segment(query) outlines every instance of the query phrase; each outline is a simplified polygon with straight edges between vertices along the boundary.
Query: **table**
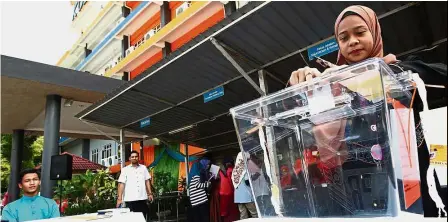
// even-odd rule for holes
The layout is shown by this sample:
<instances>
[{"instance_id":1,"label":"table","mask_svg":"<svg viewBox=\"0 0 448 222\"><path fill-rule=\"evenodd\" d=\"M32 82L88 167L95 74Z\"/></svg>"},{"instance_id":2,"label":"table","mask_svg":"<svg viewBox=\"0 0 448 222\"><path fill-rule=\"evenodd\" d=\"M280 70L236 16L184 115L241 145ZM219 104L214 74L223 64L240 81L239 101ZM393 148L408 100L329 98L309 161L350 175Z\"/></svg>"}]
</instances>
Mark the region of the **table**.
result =
<instances>
[{"instance_id":1,"label":"table","mask_svg":"<svg viewBox=\"0 0 448 222\"><path fill-rule=\"evenodd\" d=\"M127 212L129 213L124 213L113 215L112 217L108 218L96 219L98 214L96 213L92 213L80 215L71 216L55 218L42 220L35 220L30 222L85 222L89 221L100 222L121 222L125 221L140 222L146 222L146 221L142 213L136 212Z\"/></svg>"},{"instance_id":2,"label":"table","mask_svg":"<svg viewBox=\"0 0 448 222\"><path fill-rule=\"evenodd\" d=\"M179 204L181 196L183 199L185 196L178 195L177 192L175 195L159 196L154 198L154 202L155 200L157 203L157 215L158 221L179 221ZM166 220L166 216L171 214L171 211L168 215L168 210L163 210L166 209L166 206L168 202L168 206L172 206L173 201L175 201L176 212L175 216L176 215L175 219L171 220ZM164 209L161 209L161 205L162 207ZM162 218L163 216L163 220Z\"/></svg>"},{"instance_id":3,"label":"table","mask_svg":"<svg viewBox=\"0 0 448 222\"><path fill-rule=\"evenodd\" d=\"M390 221L442 221L446 221L446 218L424 218L423 215L419 215L405 212L401 212L398 217L383 217L361 218L251 218L237 221L242 222L295 222L299 221L314 222L352 222L350 221L357 222L361 221L363 222L367 222Z\"/></svg>"}]
</instances>

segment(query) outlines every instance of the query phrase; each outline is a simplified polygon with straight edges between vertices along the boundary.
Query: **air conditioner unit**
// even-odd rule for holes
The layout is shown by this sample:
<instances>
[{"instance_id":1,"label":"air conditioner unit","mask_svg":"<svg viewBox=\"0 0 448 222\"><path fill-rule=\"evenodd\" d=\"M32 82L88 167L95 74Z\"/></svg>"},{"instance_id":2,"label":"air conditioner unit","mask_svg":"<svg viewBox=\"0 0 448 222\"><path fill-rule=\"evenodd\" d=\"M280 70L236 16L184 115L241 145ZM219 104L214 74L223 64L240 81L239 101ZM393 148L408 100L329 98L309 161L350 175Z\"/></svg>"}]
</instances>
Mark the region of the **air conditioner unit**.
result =
<instances>
[{"instance_id":1,"label":"air conditioner unit","mask_svg":"<svg viewBox=\"0 0 448 222\"><path fill-rule=\"evenodd\" d=\"M121 24L121 21L122 23L125 19L126 18L122 17L117 21L116 25L119 26L117 25Z\"/></svg>"},{"instance_id":2,"label":"air conditioner unit","mask_svg":"<svg viewBox=\"0 0 448 222\"><path fill-rule=\"evenodd\" d=\"M113 64L110 63L106 66L105 71L106 72L111 69L113 68Z\"/></svg>"},{"instance_id":3,"label":"air conditioner unit","mask_svg":"<svg viewBox=\"0 0 448 222\"><path fill-rule=\"evenodd\" d=\"M108 158L103 158L105 159L101 159L101 165L108 167L110 167L109 163Z\"/></svg>"},{"instance_id":4,"label":"air conditioner unit","mask_svg":"<svg viewBox=\"0 0 448 222\"><path fill-rule=\"evenodd\" d=\"M142 40L139 40L136 44L135 48L137 48L143 44L145 39L140 39Z\"/></svg>"},{"instance_id":5,"label":"air conditioner unit","mask_svg":"<svg viewBox=\"0 0 448 222\"><path fill-rule=\"evenodd\" d=\"M155 36L156 30L154 29L152 29L146 33L144 37L145 41L152 37L154 34Z\"/></svg>"},{"instance_id":6,"label":"air conditioner unit","mask_svg":"<svg viewBox=\"0 0 448 222\"><path fill-rule=\"evenodd\" d=\"M112 156L108 158L107 157L109 166L112 166L118 164L118 157L116 156Z\"/></svg>"},{"instance_id":7,"label":"air conditioner unit","mask_svg":"<svg viewBox=\"0 0 448 222\"><path fill-rule=\"evenodd\" d=\"M118 156L112 156L107 158L101 159L101 165L108 167L115 165L119 163L119 159Z\"/></svg>"},{"instance_id":8,"label":"air conditioner unit","mask_svg":"<svg viewBox=\"0 0 448 222\"><path fill-rule=\"evenodd\" d=\"M122 55L118 56L118 58L116 60L118 63L121 62L122 58L123 59Z\"/></svg>"},{"instance_id":9,"label":"air conditioner unit","mask_svg":"<svg viewBox=\"0 0 448 222\"><path fill-rule=\"evenodd\" d=\"M160 31L161 27L161 24L160 23L154 28L156 33L159 31Z\"/></svg>"},{"instance_id":10,"label":"air conditioner unit","mask_svg":"<svg viewBox=\"0 0 448 222\"><path fill-rule=\"evenodd\" d=\"M131 46L126 50L125 55L127 56L133 52L135 48L134 46Z\"/></svg>"},{"instance_id":11,"label":"air conditioner unit","mask_svg":"<svg viewBox=\"0 0 448 222\"><path fill-rule=\"evenodd\" d=\"M188 2L185 2L179 6L176 10L176 17L186 10L190 5L192 3Z\"/></svg>"}]
</instances>

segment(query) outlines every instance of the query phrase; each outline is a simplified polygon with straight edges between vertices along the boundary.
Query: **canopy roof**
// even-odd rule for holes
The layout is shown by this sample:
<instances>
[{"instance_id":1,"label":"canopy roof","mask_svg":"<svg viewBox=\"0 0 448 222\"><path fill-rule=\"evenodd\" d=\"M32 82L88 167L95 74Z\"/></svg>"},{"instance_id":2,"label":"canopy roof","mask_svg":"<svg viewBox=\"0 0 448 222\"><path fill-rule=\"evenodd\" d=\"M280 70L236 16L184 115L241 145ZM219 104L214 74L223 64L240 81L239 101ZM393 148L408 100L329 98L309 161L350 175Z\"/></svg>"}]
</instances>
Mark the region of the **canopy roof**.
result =
<instances>
[{"instance_id":1,"label":"canopy roof","mask_svg":"<svg viewBox=\"0 0 448 222\"><path fill-rule=\"evenodd\" d=\"M225 49L230 56L236 61L255 83L259 84L257 71L261 69L267 71L268 92L273 92L284 88L291 72L308 64L318 66L307 58L307 49L332 37L334 22L339 12L354 2L251 2L161 61L134 79L122 85L94 104L77 115L80 119L99 124L103 124L153 137L195 145L209 149L224 148L238 148L237 139L232 120L228 113L230 108L260 97L259 93L237 70L225 55L218 50L213 41ZM362 2L378 13L382 25L385 53L393 52L401 58L424 49L438 46L421 54L426 60L446 62L446 25L447 21L446 2L427 2L423 3L401 2L376 2ZM224 86L224 96L209 102L204 102L203 94L219 86ZM336 61L336 51L323 57L330 61ZM140 121L150 117L150 126L140 127ZM187 126L189 129L176 133L169 132Z\"/></svg>"}]
</instances>

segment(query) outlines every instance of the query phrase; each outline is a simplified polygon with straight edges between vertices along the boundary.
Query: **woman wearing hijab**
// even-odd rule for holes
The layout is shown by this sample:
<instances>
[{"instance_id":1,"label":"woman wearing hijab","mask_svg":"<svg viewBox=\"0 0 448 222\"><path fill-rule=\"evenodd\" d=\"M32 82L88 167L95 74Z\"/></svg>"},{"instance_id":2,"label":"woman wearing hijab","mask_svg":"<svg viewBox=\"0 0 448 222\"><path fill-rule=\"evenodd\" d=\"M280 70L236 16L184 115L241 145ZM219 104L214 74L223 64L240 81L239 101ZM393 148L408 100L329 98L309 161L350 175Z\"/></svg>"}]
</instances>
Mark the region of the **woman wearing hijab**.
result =
<instances>
[{"instance_id":1,"label":"woman wearing hijab","mask_svg":"<svg viewBox=\"0 0 448 222\"><path fill-rule=\"evenodd\" d=\"M223 161L223 166L224 164L225 171L219 170L219 204L221 220L223 222L230 222L235 221L239 219L239 211L237 206L234 202L234 188L231 179L234 163L233 158L229 157L225 157Z\"/></svg>"},{"instance_id":2,"label":"woman wearing hijab","mask_svg":"<svg viewBox=\"0 0 448 222\"><path fill-rule=\"evenodd\" d=\"M276 215L275 212L273 205L272 207L271 196L269 178L263 169L263 161L259 159L256 155L250 155L250 158L247 163L248 173L250 173L251 183L252 181L253 190L256 201L259 208L260 216L272 216Z\"/></svg>"},{"instance_id":3,"label":"woman wearing hijab","mask_svg":"<svg viewBox=\"0 0 448 222\"><path fill-rule=\"evenodd\" d=\"M193 217L195 222L210 222L210 211L208 199L206 189L210 187L210 181L208 181L208 174L210 166L210 161L204 158L197 162L193 164L191 169L189 173L189 179L188 177L189 185L189 190L190 202L192 207L191 210L191 214Z\"/></svg>"},{"instance_id":4,"label":"woman wearing hijab","mask_svg":"<svg viewBox=\"0 0 448 222\"><path fill-rule=\"evenodd\" d=\"M424 63L414 56L410 57L404 61L397 60L396 56L392 54L385 55L383 48L383 43L381 33L381 28L377 17L374 11L367 7L355 5L348 7L342 11L336 20L334 30L339 47L338 58L336 64L340 67L333 67L327 70L323 73L341 68L340 66L350 65L371 58L382 58L387 65L396 73L409 70L419 74L420 78L428 85L441 85L446 86L443 88L427 88L428 106L432 109L446 106L446 100L447 71L445 64L432 64ZM345 136L347 121L343 119L314 127L313 132L318 148L323 147L331 147L333 151L343 151L347 149L345 144L339 140ZM426 170L429 164L429 155L426 147L422 147L418 150L419 154L420 174L425 216L436 215L434 202L428 200L428 191L425 179L426 177ZM316 68L305 67L292 72L290 80L291 86L305 81L309 81L314 77L322 75ZM420 122L418 113L423 110L421 100L417 98L414 101L415 124ZM346 158L341 157L332 161L334 165L341 165L345 162ZM426 146L423 141L422 146ZM321 157L326 155L320 154Z\"/></svg>"},{"instance_id":5,"label":"woman wearing hijab","mask_svg":"<svg viewBox=\"0 0 448 222\"><path fill-rule=\"evenodd\" d=\"M235 189L234 194L234 201L238 206L239 211L241 220L249 218L249 214L253 219L258 217L256 206L254 201L254 197L252 195L251 188L248 186L250 185L249 178L245 163L244 158L248 159L249 154L245 152L239 152L236 159L235 164L231 177L232 183Z\"/></svg>"}]
</instances>

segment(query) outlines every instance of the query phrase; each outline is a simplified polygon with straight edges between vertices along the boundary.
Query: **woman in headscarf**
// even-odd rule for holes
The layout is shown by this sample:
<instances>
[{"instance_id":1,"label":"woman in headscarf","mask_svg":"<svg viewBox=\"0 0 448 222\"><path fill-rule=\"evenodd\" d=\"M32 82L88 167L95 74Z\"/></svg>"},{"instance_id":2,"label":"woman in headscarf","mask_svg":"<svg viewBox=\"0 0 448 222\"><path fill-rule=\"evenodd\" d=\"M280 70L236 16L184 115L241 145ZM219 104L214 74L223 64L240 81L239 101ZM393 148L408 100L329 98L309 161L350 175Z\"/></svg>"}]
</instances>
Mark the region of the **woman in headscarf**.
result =
<instances>
[{"instance_id":1,"label":"woman in headscarf","mask_svg":"<svg viewBox=\"0 0 448 222\"><path fill-rule=\"evenodd\" d=\"M381 34L381 28L377 16L373 10L364 6L355 5L348 7L342 11L336 20L334 28L334 33L339 46L338 58L336 64L340 67L334 67L327 69L324 73L338 69L342 66L354 64L370 58L381 58L396 73L410 70L415 73L418 73L421 79L428 85L440 85L445 86L442 88L427 88L428 106L432 109L447 106L446 97L447 73L446 64L437 63L433 64L424 63L415 56L410 56L404 61L397 60L396 56L392 54L385 55L383 47L383 42ZM347 149L341 140L346 133L346 127L347 121L343 119L313 127L313 133L320 153L320 157L328 156L332 166L342 165L345 161L346 157L333 158L335 155L325 155L325 148L329 148L327 152L343 151ZM419 154L420 174L425 216L432 214L436 215L434 202L430 201L425 201L428 197L425 178L426 178L426 170L429 164L429 156L427 147L422 147L422 149L418 149ZM305 67L291 73L290 84L293 85L306 81L311 81L313 77L322 75L316 68ZM418 94L413 105L415 115L414 116L416 125L420 122L419 113L423 107ZM420 146L426 146L426 143L422 142ZM433 211L428 215L429 210Z\"/></svg>"},{"instance_id":2,"label":"woman in headscarf","mask_svg":"<svg viewBox=\"0 0 448 222\"><path fill-rule=\"evenodd\" d=\"M208 181L208 174L210 166L210 160L203 158L199 162L195 162L192 166L191 170L190 170L188 179L189 183L189 193L191 206L192 206L191 210L191 214L195 222L210 222L210 210L209 203L206 191L206 189L210 187L210 181Z\"/></svg>"},{"instance_id":3,"label":"woman in headscarf","mask_svg":"<svg viewBox=\"0 0 448 222\"><path fill-rule=\"evenodd\" d=\"M272 216L276 215L274 208L271 201L270 182L269 177L263 169L263 161L256 156L257 155L252 154L247 162L247 169L251 179L253 192L257 203L259 208L260 216Z\"/></svg>"},{"instance_id":4,"label":"woman in headscarf","mask_svg":"<svg viewBox=\"0 0 448 222\"><path fill-rule=\"evenodd\" d=\"M253 219L258 217L256 206L252 194L250 186L249 177L246 167L244 158L249 158L249 154L245 152L239 152L237 156L235 166L232 172L231 179L235 190L234 193L234 201L238 206L239 211L241 220L249 218L249 214Z\"/></svg>"},{"instance_id":5,"label":"woman in headscarf","mask_svg":"<svg viewBox=\"0 0 448 222\"><path fill-rule=\"evenodd\" d=\"M239 211L237 206L234 202L234 188L231 179L234 163L233 158L229 157L224 157L223 163L225 171L219 170L219 204L221 220L223 222L230 222L235 221L239 219Z\"/></svg>"}]
</instances>

